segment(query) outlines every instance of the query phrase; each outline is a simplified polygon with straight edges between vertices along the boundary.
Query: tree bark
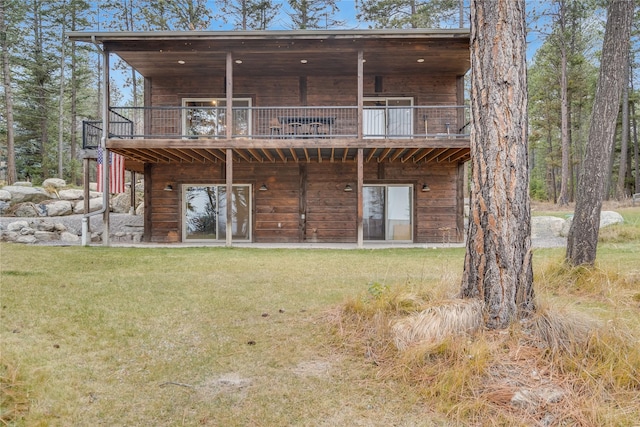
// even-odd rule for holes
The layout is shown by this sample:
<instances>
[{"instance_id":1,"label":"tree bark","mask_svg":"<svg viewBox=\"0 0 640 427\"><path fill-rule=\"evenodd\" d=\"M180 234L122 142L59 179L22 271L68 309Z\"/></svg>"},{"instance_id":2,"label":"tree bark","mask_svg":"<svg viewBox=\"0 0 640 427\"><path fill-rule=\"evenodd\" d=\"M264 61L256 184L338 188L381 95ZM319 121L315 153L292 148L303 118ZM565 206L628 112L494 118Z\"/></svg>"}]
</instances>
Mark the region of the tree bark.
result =
<instances>
[{"instance_id":1,"label":"tree bark","mask_svg":"<svg viewBox=\"0 0 640 427\"><path fill-rule=\"evenodd\" d=\"M616 199L620 201L625 198L625 187L627 172L628 149L629 131L629 77L629 69L628 65L625 69L624 83L622 98L621 141L621 147L619 163L619 170L616 191Z\"/></svg>"},{"instance_id":2,"label":"tree bark","mask_svg":"<svg viewBox=\"0 0 640 427\"><path fill-rule=\"evenodd\" d=\"M12 185L17 179L15 157L14 118L13 113L13 95L11 83L10 61L8 39L5 10L6 7L5 0L0 0L0 34L2 47L3 80L5 96L5 108L7 132L7 184Z\"/></svg>"},{"instance_id":3,"label":"tree bark","mask_svg":"<svg viewBox=\"0 0 640 427\"><path fill-rule=\"evenodd\" d=\"M505 328L513 321L531 314L535 310L531 258L529 180L528 176L527 99L525 36L525 0L501 0L495 1L471 0L471 63L472 72L471 87L472 113L471 144L472 172L470 218L461 294L465 298L479 298L484 301L486 326L490 328Z\"/></svg>"},{"instance_id":4,"label":"tree bark","mask_svg":"<svg viewBox=\"0 0 640 427\"><path fill-rule=\"evenodd\" d=\"M572 265L593 265L596 258L600 213L608 179L607 169L612 153L611 148L615 132L616 121L623 87L626 83L624 78L628 60L631 24L635 3L625 0L612 0L609 5L607 21L603 45L600 71L598 80L583 168L576 197L576 205L574 217L569 233L566 256L567 262Z\"/></svg>"}]
</instances>

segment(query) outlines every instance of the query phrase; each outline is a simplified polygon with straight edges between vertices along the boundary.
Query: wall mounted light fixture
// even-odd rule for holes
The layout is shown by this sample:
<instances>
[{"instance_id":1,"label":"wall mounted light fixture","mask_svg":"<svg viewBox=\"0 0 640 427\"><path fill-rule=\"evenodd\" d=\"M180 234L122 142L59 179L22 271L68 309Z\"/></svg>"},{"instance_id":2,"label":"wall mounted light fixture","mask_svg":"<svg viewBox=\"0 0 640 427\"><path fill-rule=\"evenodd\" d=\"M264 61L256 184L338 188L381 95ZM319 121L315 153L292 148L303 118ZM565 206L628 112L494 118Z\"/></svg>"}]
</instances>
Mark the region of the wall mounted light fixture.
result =
<instances>
[{"instance_id":1,"label":"wall mounted light fixture","mask_svg":"<svg viewBox=\"0 0 640 427\"><path fill-rule=\"evenodd\" d=\"M267 188L266 184L262 184L260 188L259 187L259 191L266 191L268 190L268 186Z\"/></svg>"},{"instance_id":2,"label":"wall mounted light fixture","mask_svg":"<svg viewBox=\"0 0 640 427\"><path fill-rule=\"evenodd\" d=\"M422 188L422 192L426 192L430 191L430 187L425 183L426 184L423 184Z\"/></svg>"},{"instance_id":3,"label":"wall mounted light fixture","mask_svg":"<svg viewBox=\"0 0 640 427\"><path fill-rule=\"evenodd\" d=\"M164 191L173 191L173 186L172 184L168 184L164 187Z\"/></svg>"},{"instance_id":4,"label":"wall mounted light fixture","mask_svg":"<svg viewBox=\"0 0 640 427\"><path fill-rule=\"evenodd\" d=\"M345 192L351 192L352 190L352 188L350 184L347 184L344 189Z\"/></svg>"}]
</instances>

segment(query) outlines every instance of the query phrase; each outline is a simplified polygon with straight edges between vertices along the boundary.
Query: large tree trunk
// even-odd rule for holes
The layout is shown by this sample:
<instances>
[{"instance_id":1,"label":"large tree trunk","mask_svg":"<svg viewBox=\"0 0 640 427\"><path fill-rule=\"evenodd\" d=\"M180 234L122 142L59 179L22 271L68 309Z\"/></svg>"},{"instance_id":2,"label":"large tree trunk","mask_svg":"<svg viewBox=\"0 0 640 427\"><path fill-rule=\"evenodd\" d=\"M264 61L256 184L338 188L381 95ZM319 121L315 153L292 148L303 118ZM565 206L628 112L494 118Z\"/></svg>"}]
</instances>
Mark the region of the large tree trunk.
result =
<instances>
[{"instance_id":1,"label":"large tree trunk","mask_svg":"<svg viewBox=\"0 0 640 427\"><path fill-rule=\"evenodd\" d=\"M4 0L0 0L0 34L2 34L2 47L3 79L5 98L5 109L7 132L7 183L10 185L17 181L15 158L14 131L13 102L13 94L11 84L10 61L8 39L6 35L7 29L5 21L7 18L5 14L6 5Z\"/></svg>"},{"instance_id":2,"label":"large tree trunk","mask_svg":"<svg viewBox=\"0 0 640 427\"><path fill-rule=\"evenodd\" d=\"M601 64L591 121L583 168L576 197L576 207L573 221L569 232L566 259L572 265L594 264L596 256L600 214L605 190L608 182L607 169L612 154L611 149L623 86L626 82L624 78L628 60L631 23L635 4L627 0L612 0L609 6L608 16L602 52Z\"/></svg>"},{"instance_id":3,"label":"large tree trunk","mask_svg":"<svg viewBox=\"0 0 640 427\"><path fill-rule=\"evenodd\" d=\"M534 310L531 256L529 182L528 176L527 99L525 45L525 0L501 0L495 1L471 0L471 57L472 73L471 90L472 112L471 145L472 173L470 219L461 296L467 298L481 298L484 302L487 328L504 328L516 319L526 317Z\"/></svg>"}]
</instances>

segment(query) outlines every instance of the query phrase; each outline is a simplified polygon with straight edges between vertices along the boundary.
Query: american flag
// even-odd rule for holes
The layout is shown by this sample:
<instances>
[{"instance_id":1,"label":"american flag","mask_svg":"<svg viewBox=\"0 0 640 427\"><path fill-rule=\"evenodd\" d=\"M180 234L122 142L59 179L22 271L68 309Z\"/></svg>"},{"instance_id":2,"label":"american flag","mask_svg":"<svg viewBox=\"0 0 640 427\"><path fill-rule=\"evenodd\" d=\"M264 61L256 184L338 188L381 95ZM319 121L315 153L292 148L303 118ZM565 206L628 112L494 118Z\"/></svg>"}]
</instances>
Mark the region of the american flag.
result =
<instances>
[{"instance_id":1,"label":"american flag","mask_svg":"<svg viewBox=\"0 0 640 427\"><path fill-rule=\"evenodd\" d=\"M109 186L109 193L125 193L125 178L124 157L115 153L110 152ZM97 190L101 193L103 190L102 177L103 173L104 155L102 148L98 146L97 153Z\"/></svg>"}]
</instances>

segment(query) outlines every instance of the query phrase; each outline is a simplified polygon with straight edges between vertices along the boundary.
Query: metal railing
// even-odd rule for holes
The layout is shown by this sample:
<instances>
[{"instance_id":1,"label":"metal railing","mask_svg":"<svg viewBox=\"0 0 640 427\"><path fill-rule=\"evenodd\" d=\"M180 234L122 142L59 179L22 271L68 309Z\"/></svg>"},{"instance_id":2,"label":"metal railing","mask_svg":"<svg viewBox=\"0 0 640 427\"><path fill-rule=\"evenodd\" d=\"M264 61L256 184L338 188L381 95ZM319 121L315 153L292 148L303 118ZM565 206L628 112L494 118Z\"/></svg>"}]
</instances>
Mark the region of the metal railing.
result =
<instances>
[{"instance_id":1,"label":"metal railing","mask_svg":"<svg viewBox=\"0 0 640 427\"><path fill-rule=\"evenodd\" d=\"M356 106L300 107L232 107L232 138L355 138L359 135L358 110ZM120 138L132 138L227 139L226 113L226 107L190 106L186 107L112 107L110 111L118 117L118 122L111 122L110 136ZM469 108L465 106L365 106L363 110L362 131L363 137L370 139L468 137ZM87 122L95 126L100 126L102 122ZM119 126L124 121L129 126Z\"/></svg>"},{"instance_id":2,"label":"metal railing","mask_svg":"<svg viewBox=\"0 0 640 427\"><path fill-rule=\"evenodd\" d=\"M110 109L109 126L109 138L131 138L131 136L134 132L134 123L135 122ZM100 144L100 140L102 136L102 120L85 120L82 122L83 136L83 149L96 149Z\"/></svg>"}]
</instances>

